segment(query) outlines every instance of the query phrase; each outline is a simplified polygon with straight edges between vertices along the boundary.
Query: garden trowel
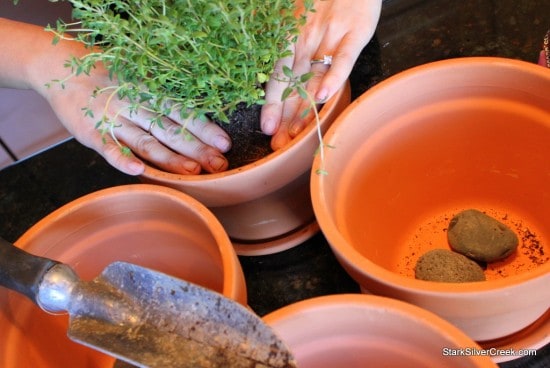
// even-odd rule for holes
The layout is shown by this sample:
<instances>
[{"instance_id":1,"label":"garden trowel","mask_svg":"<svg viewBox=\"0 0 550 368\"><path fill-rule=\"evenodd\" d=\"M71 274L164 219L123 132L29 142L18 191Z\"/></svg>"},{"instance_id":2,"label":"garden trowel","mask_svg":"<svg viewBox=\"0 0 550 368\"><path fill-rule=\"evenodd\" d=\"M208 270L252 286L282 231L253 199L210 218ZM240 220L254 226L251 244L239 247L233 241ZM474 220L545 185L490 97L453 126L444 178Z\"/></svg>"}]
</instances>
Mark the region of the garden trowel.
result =
<instances>
[{"instance_id":1,"label":"garden trowel","mask_svg":"<svg viewBox=\"0 0 550 368\"><path fill-rule=\"evenodd\" d=\"M242 305L206 288L139 266L122 262L109 264L98 277L91 281L82 281L68 265L49 259L32 255L0 238L0 285L24 294L45 311L56 313L65 310L69 315L68 336L75 341L108 354L138 367L274 367L295 367L294 358L286 346L260 318Z\"/></svg>"}]
</instances>

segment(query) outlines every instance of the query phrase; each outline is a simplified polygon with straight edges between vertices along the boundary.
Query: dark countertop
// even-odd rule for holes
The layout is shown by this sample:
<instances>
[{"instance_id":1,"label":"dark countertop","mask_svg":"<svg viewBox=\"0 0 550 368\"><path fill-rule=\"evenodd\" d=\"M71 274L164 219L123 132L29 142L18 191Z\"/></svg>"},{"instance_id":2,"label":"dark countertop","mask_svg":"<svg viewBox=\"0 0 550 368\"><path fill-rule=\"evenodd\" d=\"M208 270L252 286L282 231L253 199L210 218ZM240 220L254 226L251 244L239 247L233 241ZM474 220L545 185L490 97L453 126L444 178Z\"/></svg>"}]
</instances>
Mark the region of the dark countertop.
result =
<instances>
[{"instance_id":1,"label":"dark countertop","mask_svg":"<svg viewBox=\"0 0 550 368\"><path fill-rule=\"evenodd\" d=\"M352 93L355 98L376 83L402 70L428 62L454 57L475 56L502 56L536 62L544 34L550 27L550 3L546 0L525 1L509 0L385 0L382 16L374 39L363 51L351 75ZM112 168L98 155L72 139L0 172L0 234L9 241L14 241L41 218L63 205L85 194L108 187L140 182L137 178L125 175ZM359 291L357 284L346 274L337 262L321 233L299 246L275 255L255 257L240 257L247 281L250 305L260 316L292 302L319 295ZM550 367L550 345L546 345L536 356L501 364L501 367Z\"/></svg>"}]
</instances>

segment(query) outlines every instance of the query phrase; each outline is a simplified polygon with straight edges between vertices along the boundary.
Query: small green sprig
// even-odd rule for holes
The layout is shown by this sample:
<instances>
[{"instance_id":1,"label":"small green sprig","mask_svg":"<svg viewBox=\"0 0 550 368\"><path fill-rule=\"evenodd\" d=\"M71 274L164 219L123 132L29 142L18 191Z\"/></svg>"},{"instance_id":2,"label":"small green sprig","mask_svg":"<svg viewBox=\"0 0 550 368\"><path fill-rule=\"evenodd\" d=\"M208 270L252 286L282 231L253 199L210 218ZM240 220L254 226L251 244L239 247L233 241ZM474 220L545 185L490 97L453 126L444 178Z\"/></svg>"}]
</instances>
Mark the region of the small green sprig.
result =
<instances>
[{"instance_id":1,"label":"small green sprig","mask_svg":"<svg viewBox=\"0 0 550 368\"><path fill-rule=\"evenodd\" d=\"M314 76L313 72L309 72L298 76L287 66L283 66L283 73L288 82L288 86L284 90L282 96L282 100L287 99L291 94L295 92L304 100L308 102L309 106L302 112L300 117L304 118L312 112L313 112L316 125L316 130L319 143L318 149L316 150L316 154L319 154L321 163L320 168L316 169L316 173L320 175L329 175L325 168L325 147L332 148L332 146L326 145L323 140L319 114L318 104L310 93L307 91L306 86L307 82Z\"/></svg>"}]
</instances>

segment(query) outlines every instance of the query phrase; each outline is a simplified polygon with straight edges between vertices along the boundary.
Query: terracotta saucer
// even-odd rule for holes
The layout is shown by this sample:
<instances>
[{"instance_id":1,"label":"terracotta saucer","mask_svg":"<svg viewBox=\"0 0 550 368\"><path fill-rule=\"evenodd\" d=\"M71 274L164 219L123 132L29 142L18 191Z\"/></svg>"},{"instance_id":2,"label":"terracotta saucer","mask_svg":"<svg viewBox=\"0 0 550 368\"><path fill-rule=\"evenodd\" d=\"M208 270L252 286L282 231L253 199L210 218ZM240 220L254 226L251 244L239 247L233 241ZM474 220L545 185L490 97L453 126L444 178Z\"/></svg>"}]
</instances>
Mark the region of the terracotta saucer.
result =
<instances>
[{"instance_id":1,"label":"terracotta saucer","mask_svg":"<svg viewBox=\"0 0 550 368\"><path fill-rule=\"evenodd\" d=\"M493 361L497 363L505 362L521 358L527 355L528 352L519 353L523 350L534 350L539 349L550 343L550 308L545 314L532 324L518 332L498 339L478 342L481 347L487 350L496 349L516 352L516 354L508 355L496 355L492 357Z\"/></svg>"},{"instance_id":2,"label":"terracotta saucer","mask_svg":"<svg viewBox=\"0 0 550 368\"><path fill-rule=\"evenodd\" d=\"M243 256L256 256L267 255L281 252L297 246L310 238L319 231L319 227L318 222L314 221L309 224L284 236L275 238L261 243L248 243L231 240L237 254Z\"/></svg>"}]
</instances>

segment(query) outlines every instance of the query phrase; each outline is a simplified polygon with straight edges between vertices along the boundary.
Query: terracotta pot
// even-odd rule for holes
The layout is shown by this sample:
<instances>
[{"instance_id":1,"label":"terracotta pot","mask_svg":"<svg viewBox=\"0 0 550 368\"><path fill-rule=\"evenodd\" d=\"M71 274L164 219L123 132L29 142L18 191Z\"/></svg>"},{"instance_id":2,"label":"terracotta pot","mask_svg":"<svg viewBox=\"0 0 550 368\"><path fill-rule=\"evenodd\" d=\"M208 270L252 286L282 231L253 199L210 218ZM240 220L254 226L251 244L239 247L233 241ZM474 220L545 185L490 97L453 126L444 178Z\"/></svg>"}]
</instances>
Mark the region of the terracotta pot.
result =
<instances>
[{"instance_id":1,"label":"terracotta pot","mask_svg":"<svg viewBox=\"0 0 550 368\"><path fill-rule=\"evenodd\" d=\"M16 245L32 253L59 260L72 266L82 279L93 279L111 262L121 260L151 268L208 287L246 305L246 291L244 277L232 245L221 225L207 209L194 199L176 190L158 186L141 184L115 187L90 194L71 202L47 216L30 229L17 241ZM67 323L66 315L56 316L47 314L22 296L3 288L0 294L0 366L4 368L38 367L45 368L76 367L102 368L113 367L114 359L73 342L66 337Z\"/></svg>"},{"instance_id":2,"label":"terracotta pot","mask_svg":"<svg viewBox=\"0 0 550 368\"><path fill-rule=\"evenodd\" d=\"M476 355L462 356L456 355L460 350L483 353L481 348L461 331L446 321L423 309L404 302L388 298L356 294L341 294L308 299L282 308L264 317L265 322L271 325L292 351L300 368L323 368L344 367L348 368L373 367L497 367L488 356Z\"/></svg>"},{"instance_id":3,"label":"terracotta pot","mask_svg":"<svg viewBox=\"0 0 550 368\"><path fill-rule=\"evenodd\" d=\"M464 58L431 63L403 72L375 86L350 105L325 135L325 143L335 147L326 154L327 176L312 175L312 195L314 210L321 228L341 264L365 290L411 302L434 312L450 321L478 341L495 339L515 333L539 319L550 306L550 221L550 72L534 64L499 58ZM455 213L471 208L484 211L510 226L521 239L517 252L502 262L490 264L485 272L489 281L458 284L421 281L414 278L414 266L419 256L432 248L449 248L446 235L449 220ZM317 158L313 168L319 165Z\"/></svg>"},{"instance_id":4,"label":"terracotta pot","mask_svg":"<svg viewBox=\"0 0 550 368\"><path fill-rule=\"evenodd\" d=\"M178 189L196 198L205 205L217 216L232 240L238 253L245 255L268 254L284 250L301 243L318 231L311 205L309 190L309 172L314 154L319 144L315 124L311 124L285 147L253 163L223 173L195 175L180 175L164 172L152 167L147 167L142 179L146 182L156 183ZM320 112L322 130L325 131L342 110L350 103L350 87L347 83L337 94L324 105Z\"/></svg>"}]
</instances>

